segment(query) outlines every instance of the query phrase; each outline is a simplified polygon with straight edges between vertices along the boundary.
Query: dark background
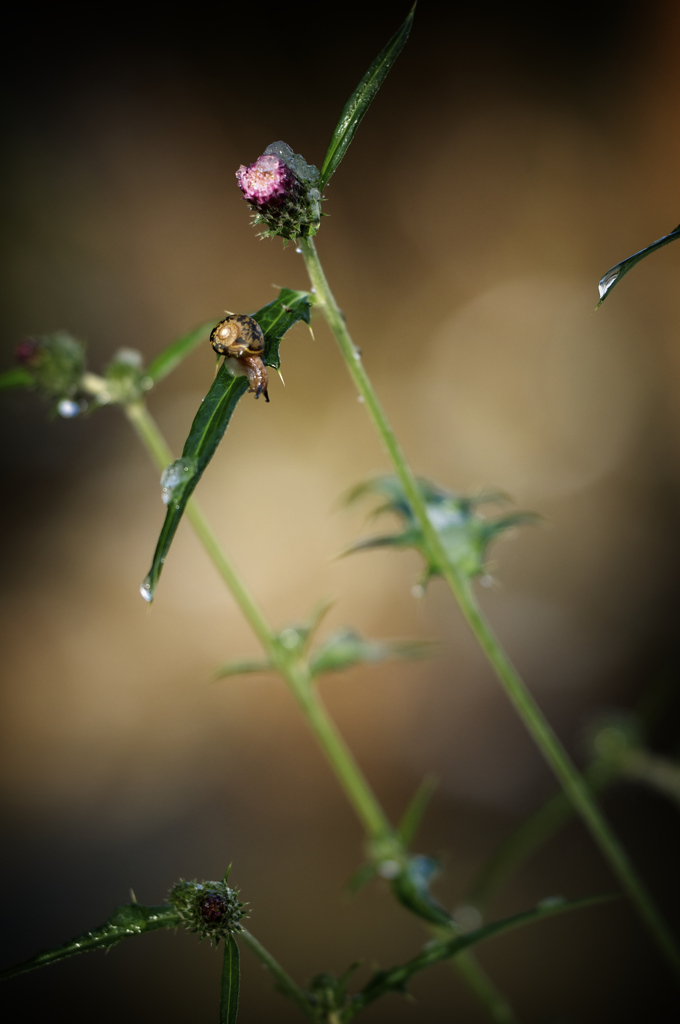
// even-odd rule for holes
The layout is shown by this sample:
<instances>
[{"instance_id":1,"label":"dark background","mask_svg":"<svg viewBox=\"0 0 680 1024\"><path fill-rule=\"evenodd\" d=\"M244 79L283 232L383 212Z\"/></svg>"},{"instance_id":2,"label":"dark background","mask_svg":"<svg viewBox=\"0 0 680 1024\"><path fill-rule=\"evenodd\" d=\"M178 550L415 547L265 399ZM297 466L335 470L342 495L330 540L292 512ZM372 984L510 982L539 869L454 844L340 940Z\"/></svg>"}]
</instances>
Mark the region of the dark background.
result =
<instances>
[{"instance_id":1,"label":"dark background","mask_svg":"<svg viewBox=\"0 0 680 1024\"><path fill-rule=\"evenodd\" d=\"M496 587L482 595L491 619L561 737L582 764L588 725L607 709L628 709L659 685L671 694L651 740L658 753L677 755L679 389L677 247L670 246L636 269L595 315L596 282L610 265L673 228L678 219L679 20L674 3L443 5L422 0L411 39L329 188L319 251L363 356L417 470L454 489L499 487L546 518L492 553ZM19 960L103 921L133 887L140 902L158 904L177 877L218 877L228 864L252 908L251 929L302 984L318 971L391 964L412 956L425 939L420 927L376 884L350 903L341 890L362 856L360 831L281 683L268 676L211 684L214 666L257 649L188 529L177 537L152 613L137 596L162 518L156 474L114 409L77 421L52 420L34 395L2 398L3 688L3 963ZM305 287L304 269L292 249L255 239L232 175L278 138L319 165L345 99L407 10L368 2L323 8L316 4L189 6L180 13L100 4L88 20L65 7L9 9L3 63L3 367L22 337L65 327L88 342L93 370L100 370L119 346L136 347L149 359L175 336L224 309L255 310L273 295L270 284ZM417 846L443 859L439 897L452 908L495 845L555 787L440 585L415 602L416 557L379 553L338 561L333 556L368 527L361 513L337 510L342 491L387 463L321 323L312 339L298 327L282 348L286 391L274 381L270 406L244 401L198 496L275 626L301 620L321 596L337 599L326 626L353 625L369 636L416 636L440 641L440 655L423 663L354 670L323 683L324 697L382 800L396 819L423 775L434 771L441 782ZM664 1019L678 1005L666 970L624 901L501 938L481 950L482 960L525 1022ZM158 933L6 983L22 1021L216 1020L220 957L185 934ZM677 806L639 786L619 786L604 806L670 921L679 927ZM555 894L573 897L611 890L615 884L582 828L574 823L519 872L492 910L501 917ZM370 1009L366 1021L483 1021L484 1015L446 965L414 981L415 1003L393 996ZM213 357L200 350L151 397L151 407L176 450L212 377ZM298 1019L244 950L242 1021Z\"/></svg>"}]
</instances>

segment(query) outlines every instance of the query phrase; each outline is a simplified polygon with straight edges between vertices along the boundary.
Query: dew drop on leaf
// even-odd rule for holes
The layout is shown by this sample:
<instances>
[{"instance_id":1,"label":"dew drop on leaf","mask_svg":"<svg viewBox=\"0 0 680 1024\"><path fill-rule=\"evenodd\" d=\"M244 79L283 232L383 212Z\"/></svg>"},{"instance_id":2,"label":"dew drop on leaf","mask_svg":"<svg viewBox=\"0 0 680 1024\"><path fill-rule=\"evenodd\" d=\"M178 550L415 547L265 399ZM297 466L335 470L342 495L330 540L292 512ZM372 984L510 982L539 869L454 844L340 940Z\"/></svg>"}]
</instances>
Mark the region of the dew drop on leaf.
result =
<instances>
[{"instance_id":1,"label":"dew drop on leaf","mask_svg":"<svg viewBox=\"0 0 680 1024\"><path fill-rule=\"evenodd\" d=\"M606 273L600 281L598 285L599 296L601 301L605 297L607 293L616 281L619 275L620 267L616 267Z\"/></svg>"}]
</instances>

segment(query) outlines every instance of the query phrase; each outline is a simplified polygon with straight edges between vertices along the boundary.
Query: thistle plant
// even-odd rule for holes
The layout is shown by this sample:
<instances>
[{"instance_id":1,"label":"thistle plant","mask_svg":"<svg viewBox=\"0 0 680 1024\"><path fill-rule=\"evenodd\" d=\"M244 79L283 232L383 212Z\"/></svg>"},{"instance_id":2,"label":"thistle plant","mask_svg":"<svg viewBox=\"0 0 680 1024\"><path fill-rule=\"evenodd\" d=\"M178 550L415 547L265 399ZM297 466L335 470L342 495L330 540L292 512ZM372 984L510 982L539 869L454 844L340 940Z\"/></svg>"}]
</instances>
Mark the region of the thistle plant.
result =
<instances>
[{"instance_id":1,"label":"thistle plant","mask_svg":"<svg viewBox=\"0 0 680 1024\"><path fill-rule=\"evenodd\" d=\"M179 338L145 367L139 352L120 350L101 375L88 369L84 347L65 332L23 341L17 346L17 365L0 379L2 386L36 390L65 418L109 405L119 407L160 472L165 515L140 593L150 605L161 591L161 575L179 525L185 514L261 646L261 659L229 661L216 672L223 677L262 671L276 672L292 693L307 724L365 832L365 858L350 886L357 892L375 876L388 880L394 899L426 928L427 943L405 962L375 971L361 987L353 984L353 967L339 977L323 972L301 986L243 924L259 897L250 891L245 902L227 881L176 881L162 907L133 903L117 909L104 925L3 972L6 977L157 929L181 927L224 948L219 1020L235 1022L239 1003L240 942L268 969L280 993L292 1000L307 1019L332 1024L349 1021L386 994L406 991L410 978L448 959L470 986L488 1020L516 1022L514 1009L476 959L473 947L497 935L626 896L670 969L680 978L680 949L597 802L595 793L620 776L642 778L678 799L678 766L658 762L644 747L644 732L627 732L610 721L600 726L592 742L593 758L585 778L577 770L496 637L477 600L475 586L487 574L489 548L510 529L535 522L535 514L511 509L505 496L494 491L465 496L419 476L407 460L365 368L363 354L352 337L325 274L314 240L322 225L324 190L345 156L358 127L407 40L414 17L413 9L362 78L343 110L320 169L279 140L236 170L236 183L262 237L290 242L303 256L310 280L309 291L281 288L277 298L248 313L232 313L216 327L212 320ZM319 604L304 623L274 629L192 496L220 443L228 444L230 420L247 391L267 397L267 368L280 370L282 342L295 323L311 325L313 316L325 318L386 455L386 473L356 485L347 500L375 499L379 513L399 522L396 531L357 540L344 554L384 547L415 550L422 562L421 589L435 577L444 581L508 697L560 784L559 796L530 819L481 870L467 897L480 920L470 929L431 892L439 867L434 857L413 852L413 844L433 787L426 779L398 823L391 821L324 705L316 683L324 675L355 664L428 655L425 644L365 638L352 626L318 639L327 604ZM572 815L579 815L617 880L620 890L573 901L550 898L507 919L483 920L491 895L513 870ZM174 458L146 406L146 396L199 345L207 345L209 337L221 363L196 413L179 458ZM608 272L600 286L602 299L636 260L678 236L677 231ZM229 321L238 329L226 339L218 330Z\"/></svg>"}]
</instances>

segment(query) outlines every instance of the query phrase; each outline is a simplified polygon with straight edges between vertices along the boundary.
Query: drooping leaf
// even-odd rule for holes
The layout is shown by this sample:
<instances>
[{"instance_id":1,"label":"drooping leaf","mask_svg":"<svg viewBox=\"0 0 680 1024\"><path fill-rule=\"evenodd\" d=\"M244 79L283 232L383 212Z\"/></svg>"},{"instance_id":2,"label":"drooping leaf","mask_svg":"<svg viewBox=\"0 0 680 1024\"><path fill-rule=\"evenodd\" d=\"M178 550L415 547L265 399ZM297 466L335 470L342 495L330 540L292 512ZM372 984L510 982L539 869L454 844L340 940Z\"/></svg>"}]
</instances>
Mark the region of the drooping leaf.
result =
<instances>
[{"instance_id":1,"label":"drooping leaf","mask_svg":"<svg viewBox=\"0 0 680 1024\"><path fill-rule=\"evenodd\" d=\"M415 3L403 24L375 59L344 107L339 121L335 129L321 169L320 180L320 189L324 188L344 157L359 124L405 44L409 35L415 12Z\"/></svg>"},{"instance_id":2,"label":"drooping leaf","mask_svg":"<svg viewBox=\"0 0 680 1024\"><path fill-rule=\"evenodd\" d=\"M673 231L659 239L650 245L610 268L598 283L599 297L598 308L616 285L629 270L647 256L680 237L680 224Z\"/></svg>"},{"instance_id":3,"label":"drooping leaf","mask_svg":"<svg viewBox=\"0 0 680 1024\"><path fill-rule=\"evenodd\" d=\"M363 988L353 997L341 1016L343 1023L349 1021L371 1003L388 992L405 992L407 983L413 975L437 963L448 959L465 949L512 930L545 920L563 913L595 907L619 897L615 895L605 895L570 901L560 898L545 900L532 910L497 921L476 930L444 940L428 943L423 952L406 963L390 969L376 972Z\"/></svg>"},{"instance_id":4,"label":"drooping leaf","mask_svg":"<svg viewBox=\"0 0 680 1024\"><path fill-rule=\"evenodd\" d=\"M0 374L0 391L21 388L31 388L35 386L35 380L33 375L28 371L21 367L15 367Z\"/></svg>"},{"instance_id":5,"label":"drooping leaf","mask_svg":"<svg viewBox=\"0 0 680 1024\"><path fill-rule=\"evenodd\" d=\"M146 374L155 384L171 373L191 352L201 344L207 342L211 331L217 321L213 321L202 324L173 342L154 359L146 370Z\"/></svg>"},{"instance_id":6,"label":"drooping leaf","mask_svg":"<svg viewBox=\"0 0 680 1024\"><path fill-rule=\"evenodd\" d=\"M275 369L280 369L279 346L282 338L292 326L299 321L304 321L309 327L311 320L311 306L313 302L313 295L309 292L284 288L280 290L278 297L253 315L262 329L265 339L265 351L264 362Z\"/></svg>"},{"instance_id":7,"label":"drooping leaf","mask_svg":"<svg viewBox=\"0 0 680 1024\"><path fill-rule=\"evenodd\" d=\"M490 518L479 515L480 506L507 502L506 496L497 492L486 492L473 496L455 495L424 479L420 479L418 483L432 526L436 529L449 559L463 579L472 579L484 573L486 555L489 544L502 533L517 525L536 522L539 517L532 513L514 512ZM347 497L348 504L370 494L386 498L373 515L392 513L402 520L405 529L400 533L362 538L345 550L344 554L386 546L416 548L426 560L426 578L437 574L440 568L430 560L427 546L420 524L413 514L400 482L395 476L381 476L356 486Z\"/></svg>"},{"instance_id":8,"label":"drooping leaf","mask_svg":"<svg viewBox=\"0 0 680 1024\"><path fill-rule=\"evenodd\" d=\"M417 855L408 858L406 865L393 880L392 889L399 902L418 916L432 923L449 929L456 926L452 915L434 898L430 891L430 883L439 870L436 861L428 857Z\"/></svg>"},{"instance_id":9,"label":"drooping leaf","mask_svg":"<svg viewBox=\"0 0 680 1024\"><path fill-rule=\"evenodd\" d=\"M109 920L103 925L50 950L38 954L34 957L17 965L0 972L0 978L6 978L44 966L77 954L111 947L126 937L142 934L156 929L176 927L179 922L179 917L174 907L165 905L148 907L137 903L119 906Z\"/></svg>"},{"instance_id":10,"label":"drooping leaf","mask_svg":"<svg viewBox=\"0 0 680 1024\"><path fill-rule=\"evenodd\" d=\"M410 659L424 657L432 646L422 641L381 641L367 640L351 629L341 629L330 635L310 657L310 667L312 675L316 676L326 672L341 671L363 662L376 663L390 659Z\"/></svg>"},{"instance_id":11,"label":"drooping leaf","mask_svg":"<svg viewBox=\"0 0 680 1024\"><path fill-rule=\"evenodd\" d=\"M433 776L427 776L423 780L411 800L399 824L397 831L405 848L409 847L413 841L423 816L438 785L438 780Z\"/></svg>"},{"instance_id":12,"label":"drooping leaf","mask_svg":"<svg viewBox=\"0 0 680 1024\"><path fill-rule=\"evenodd\" d=\"M232 933L225 939L221 983L220 1016L220 1024L236 1024L239 1000L240 978L240 959L238 946Z\"/></svg>"},{"instance_id":13,"label":"drooping leaf","mask_svg":"<svg viewBox=\"0 0 680 1024\"><path fill-rule=\"evenodd\" d=\"M234 376L223 362L194 419L180 459L167 468L162 476L163 498L167 505L167 511L154 554L151 568L140 590L145 600L152 602L165 559L190 497L223 437L236 405L248 388L248 379L244 376ZM265 359L270 354L273 366L278 366L278 348L283 334L299 320L309 323L310 305L308 293L282 289L277 299L252 315L262 327L265 338Z\"/></svg>"}]
</instances>

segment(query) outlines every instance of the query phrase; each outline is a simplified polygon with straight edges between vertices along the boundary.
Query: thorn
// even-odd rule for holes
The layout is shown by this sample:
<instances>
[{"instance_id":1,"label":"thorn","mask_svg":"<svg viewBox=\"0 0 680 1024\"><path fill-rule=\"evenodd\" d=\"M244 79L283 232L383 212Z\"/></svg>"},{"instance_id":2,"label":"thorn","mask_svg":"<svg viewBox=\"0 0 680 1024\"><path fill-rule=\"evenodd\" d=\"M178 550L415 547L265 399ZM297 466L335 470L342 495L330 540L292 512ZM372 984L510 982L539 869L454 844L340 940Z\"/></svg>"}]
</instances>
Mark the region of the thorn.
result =
<instances>
[{"instance_id":1,"label":"thorn","mask_svg":"<svg viewBox=\"0 0 680 1024\"><path fill-rule=\"evenodd\" d=\"M282 374L280 369L277 369L277 372L284 387L285 387L285 382Z\"/></svg>"},{"instance_id":2,"label":"thorn","mask_svg":"<svg viewBox=\"0 0 680 1024\"><path fill-rule=\"evenodd\" d=\"M129 891L132 903L135 904L138 902L134 891L131 887Z\"/></svg>"}]
</instances>

